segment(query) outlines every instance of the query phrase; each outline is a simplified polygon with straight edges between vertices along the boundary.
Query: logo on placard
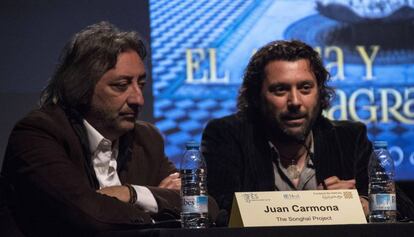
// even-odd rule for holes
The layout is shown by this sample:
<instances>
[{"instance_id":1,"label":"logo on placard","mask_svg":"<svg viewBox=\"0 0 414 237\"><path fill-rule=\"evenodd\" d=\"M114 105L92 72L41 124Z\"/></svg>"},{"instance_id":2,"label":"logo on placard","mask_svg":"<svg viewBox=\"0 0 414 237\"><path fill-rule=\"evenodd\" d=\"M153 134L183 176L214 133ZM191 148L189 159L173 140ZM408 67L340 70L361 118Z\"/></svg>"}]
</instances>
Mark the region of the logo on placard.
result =
<instances>
[{"instance_id":1,"label":"logo on placard","mask_svg":"<svg viewBox=\"0 0 414 237\"><path fill-rule=\"evenodd\" d=\"M258 200L259 199L258 194L252 193L244 193L246 194L242 194L243 199L248 203L249 203L254 200Z\"/></svg>"},{"instance_id":2,"label":"logo on placard","mask_svg":"<svg viewBox=\"0 0 414 237\"><path fill-rule=\"evenodd\" d=\"M258 197L260 196L256 193L244 193L243 192L242 197L246 203L248 203L260 201L265 201L267 202L271 200L272 199L262 199Z\"/></svg>"},{"instance_id":3,"label":"logo on placard","mask_svg":"<svg viewBox=\"0 0 414 237\"><path fill-rule=\"evenodd\" d=\"M283 198L289 200L295 200L300 199L300 195L298 194L292 194L288 193L290 194L283 194Z\"/></svg>"},{"instance_id":4,"label":"logo on placard","mask_svg":"<svg viewBox=\"0 0 414 237\"><path fill-rule=\"evenodd\" d=\"M341 199L345 198L345 195L349 195L348 196L348 199L352 198L352 192L332 191L330 191L322 192L318 191L320 192L314 192L314 195L317 195L322 197L322 199ZM345 193L349 193L349 194L345 194Z\"/></svg>"},{"instance_id":5,"label":"logo on placard","mask_svg":"<svg viewBox=\"0 0 414 237\"><path fill-rule=\"evenodd\" d=\"M343 192L344 198L347 199L352 199L353 197L352 192L345 192L347 191Z\"/></svg>"}]
</instances>

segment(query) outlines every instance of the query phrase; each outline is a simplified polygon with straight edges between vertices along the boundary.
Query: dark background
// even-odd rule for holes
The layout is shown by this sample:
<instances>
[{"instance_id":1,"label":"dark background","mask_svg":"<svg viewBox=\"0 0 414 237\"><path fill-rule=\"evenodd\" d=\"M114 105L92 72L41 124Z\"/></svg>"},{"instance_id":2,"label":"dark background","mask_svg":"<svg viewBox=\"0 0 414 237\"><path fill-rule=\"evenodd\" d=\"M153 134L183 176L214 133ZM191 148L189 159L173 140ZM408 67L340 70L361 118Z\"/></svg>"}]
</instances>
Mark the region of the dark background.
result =
<instances>
[{"instance_id":1,"label":"dark background","mask_svg":"<svg viewBox=\"0 0 414 237\"><path fill-rule=\"evenodd\" d=\"M40 92L45 86L51 76L58 61L61 50L72 35L88 25L102 21L108 21L123 30L131 30L138 31L143 38L149 52L150 33L148 0L124 0L120 1L110 0L82 0L72 1L66 0L60 1L34 0L30 1L16 0L1 0L0 5L0 50L1 54L0 69L0 159L0 169L1 169L5 150L10 132L15 123L31 110L37 106ZM146 59L148 82L144 93L146 103L143 114L139 118L152 122L152 101L151 64L150 55Z\"/></svg>"}]
</instances>

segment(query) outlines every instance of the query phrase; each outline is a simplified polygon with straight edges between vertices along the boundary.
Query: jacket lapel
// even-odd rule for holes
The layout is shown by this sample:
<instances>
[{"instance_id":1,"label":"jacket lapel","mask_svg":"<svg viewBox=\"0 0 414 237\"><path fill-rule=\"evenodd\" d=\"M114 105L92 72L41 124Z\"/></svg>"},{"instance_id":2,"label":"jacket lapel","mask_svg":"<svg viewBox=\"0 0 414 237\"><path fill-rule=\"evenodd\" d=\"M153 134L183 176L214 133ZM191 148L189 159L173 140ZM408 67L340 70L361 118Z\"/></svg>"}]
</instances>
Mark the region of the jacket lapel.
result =
<instances>
[{"instance_id":1,"label":"jacket lapel","mask_svg":"<svg viewBox=\"0 0 414 237\"><path fill-rule=\"evenodd\" d=\"M314 153L312 157L312 161L315 167L317 182L319 184L325 179L337 173L338 159L334 159L338 156L340 156L343 154L338 153L338 145L336 142L335 134L333 125L325 118L322 117L318 120L317 125L313 130L314 138Z\"/></svg>"},{"instance_id":2,"label":"jacket lapel","mask_svg":"<svg viewBox=\"0 0 414 237\"><path fill-rule=\"evenodd\" d=\"M84 155L84 159L83 161L85 173L86 172L90 185L96 189L99 189L99 183L96 176L91 159L92 154L91 154L89 146L89 142L87 137L86 130L84 126L82 121L82 117L75 111L63 108L64 111L68 119L79 139L82 149Z\"/></svg>"},{"instance_id":3,"label":"jacket lapel","mask_svg":"<svg viewBox=\"0 0 414 237\"><path fill-rule=\"evenodd\" d=\"M248 182L252 182L245 185L252 191L262 191L275 190L275 180L273 166L273 158L271 149L268 143L268 137L266 132L266 128L263 127L263 122L254 121L250 123L245 123L247 126L246 130L247 132L246 141L243 143L246 144L244 154L246 155L245 174L246 174L245 181Z\"/></svg>"},{"instance_id":4,"label":"jacket lapel","mask_svg":"<svg viewBox=\"0 0 414 237\"><path fill-rule=\"evenodd\" d=\"M132 154L133 136L134 136L133 132L129 132L120 138L119 147L119 151L117 161L117 171L118 173L125 168L128 161L129 160L131 159Z\"/></svg>"}]
</instances>

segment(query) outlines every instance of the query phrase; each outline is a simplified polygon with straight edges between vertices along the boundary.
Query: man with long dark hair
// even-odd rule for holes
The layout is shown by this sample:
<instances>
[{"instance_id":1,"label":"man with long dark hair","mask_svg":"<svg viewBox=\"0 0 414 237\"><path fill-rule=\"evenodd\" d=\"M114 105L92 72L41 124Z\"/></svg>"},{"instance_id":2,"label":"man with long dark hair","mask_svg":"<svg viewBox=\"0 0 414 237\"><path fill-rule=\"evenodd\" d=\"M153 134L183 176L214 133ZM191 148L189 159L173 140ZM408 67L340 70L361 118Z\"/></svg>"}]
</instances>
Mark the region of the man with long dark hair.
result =
<instances>
[{"instance_id":1,"label":"man with long dark hair","mask_svg":"<svg viewBox=\"0 0 414 237\"><path fill-rule=\"evenodd\" d=\"M368 139L365 125L359 122L343 121L332 121L322 116L322 111L327 108L334 93L333 89L328 86L329 74L323 66L320 56L313 48L302 42L295 40L291 41L274 41L259 49L252 57L247 65L238 98L238 110L236 114L210 121L203 132L202 147L207 164L209 193L215 198L221 208L230 210L232 203L234 192L290 190L341 189L357 189L366 215L368 212L367 192L368 186L367 166L372 150L372 145Z\"/></svg>"},{"instance_id":2,"label":"man with long dark hair","mask_svg":"<svg viewBox=\"0 0 414 237\"><path fill-rule=\"evenodd\" d=\"M146 81L146 74L143 60L147 54L144 45L135 32L122 32L106 21L89 26L75 35L65 48L56 71L41 96L41 107L28 115L17 124L11 134L6 152L2 174L13 190L10 195L12 211L19 226L26 235L55 236L85 234L105 230L112 230L149 225L159 217L178 218L181 203L179 192L181 184L176 168L164 155L164 146L162 137L156 128L149 123L136 120L144 102L143 91Z\"/></svg>"}]
</instances>

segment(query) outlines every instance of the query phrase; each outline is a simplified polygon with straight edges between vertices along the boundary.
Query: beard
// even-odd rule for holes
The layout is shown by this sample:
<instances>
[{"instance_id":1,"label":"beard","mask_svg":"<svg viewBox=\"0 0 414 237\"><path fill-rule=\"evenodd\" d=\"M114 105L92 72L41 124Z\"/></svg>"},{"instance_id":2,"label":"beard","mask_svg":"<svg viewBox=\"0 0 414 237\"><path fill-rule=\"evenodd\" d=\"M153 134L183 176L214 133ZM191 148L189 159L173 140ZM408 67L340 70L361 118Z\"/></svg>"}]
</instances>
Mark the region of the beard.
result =
<instances>
[{"instance_id":1,"label":"beard","mask_svg":"<svg viewBox=\"0 0 414 237\"><path fill-rule=\"evenodd\" d=\"M307 111L301 111L298 109L291 108L284 112L276 111L273 106L265 102L262 111L262 115L265 119L266 124L271 138L284 143L294 143L303 144L306 140L312 129L320 113L320 107L318 104L314 107ZM288 121L293 119L304 119L303 123L299 125L289 125Z\"/></svg>"},{"instance_id":2,"label":"beard","mask_svg":"<svg viewBox=\"0 0 414 237\"><path fill-rule=\"evenodd\" d=\"M139 112L139 107L135 111L135 116L127 116L123 115L124 113L116 111L110 108L98 106L91 106L91 107L88 113L93 120L93 125L98 131L117 136L121 136L134 128Z\"/></svg>"}]
</instances>

